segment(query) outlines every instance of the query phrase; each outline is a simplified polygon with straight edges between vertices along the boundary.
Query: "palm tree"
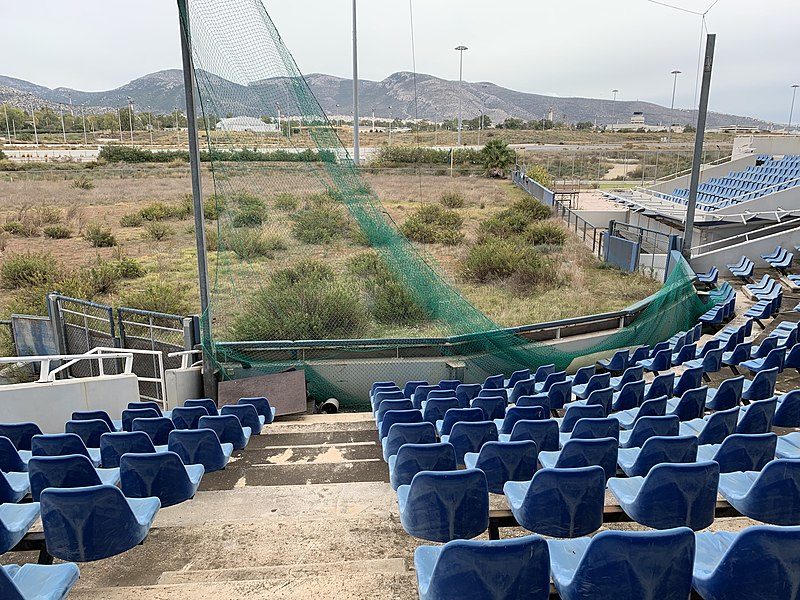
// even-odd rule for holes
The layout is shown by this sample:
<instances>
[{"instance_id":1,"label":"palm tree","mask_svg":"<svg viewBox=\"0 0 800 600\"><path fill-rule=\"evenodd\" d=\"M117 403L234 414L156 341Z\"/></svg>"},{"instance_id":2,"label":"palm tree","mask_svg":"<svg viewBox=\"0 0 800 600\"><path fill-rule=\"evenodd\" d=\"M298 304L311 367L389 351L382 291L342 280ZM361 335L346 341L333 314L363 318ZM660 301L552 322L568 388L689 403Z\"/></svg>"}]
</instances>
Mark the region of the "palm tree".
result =
<instances>
[{"instance_id":1,"label":"palm tree","mask_svg":"<svg viewBox=\"0 0 800 600\"><path fill-rule=\"evenodd\" d=\"M515 161L516 156L514 151L508 147L507 143L500 139L493 139L486 144L481 151L481 155L483 164L489 177L505 177L505 172Z\"/></svg>"}]
</instances>

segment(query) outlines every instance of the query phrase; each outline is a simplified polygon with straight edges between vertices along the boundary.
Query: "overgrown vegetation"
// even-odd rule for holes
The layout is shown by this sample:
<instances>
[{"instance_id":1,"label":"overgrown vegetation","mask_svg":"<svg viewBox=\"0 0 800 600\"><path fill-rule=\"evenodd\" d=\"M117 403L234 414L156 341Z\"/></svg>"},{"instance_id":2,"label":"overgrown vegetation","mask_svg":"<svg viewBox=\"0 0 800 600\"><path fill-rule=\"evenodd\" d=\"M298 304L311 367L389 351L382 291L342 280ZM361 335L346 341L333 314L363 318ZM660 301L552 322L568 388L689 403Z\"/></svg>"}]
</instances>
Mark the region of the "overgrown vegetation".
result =
<instances>
[{"instance_id":1,"label":"overgrown vegetation","mask_svg":"<svg viewBox=\"0 0 800 600\"><path fill-rule=\"evenodd\" d=\"M488 176L501 178L505 177L510 166L514 164L516 155L513 149L509 148L508 143L498 137L489 141L480 151L481 163L484 167Z\"/></svg>"},{"instance_id":2,"label":"overgrown vegetation","mask_svg":"<svg viewBox=\"0 0 800 600\"><path fill-rule=\"evenodd\" d=\"M188 298L186 287L175 283L158 280L149 282L142 290L129 291L120 297L120 305L131 308L177 315L188 315L192 311Z\"/></svg>"},{"instance_id":3,"label":"overgrown vegetation","mask_svg":"<svg viewBox=\"0 0 800 600\"><path fill-rule=\"evenodd\" d=\"M64 225L49 225L43 228L43 232L45 237L53 239L69 239L72 235L72 231L68 226Z\"/></svg>"},{"instance_id":4,"label":"overgrown vegetation","mask_svg":"<svg viewBox=\"0 0 800 600\"><path fill-rule=\"evenodd\" d=\"M232 217L232 223L233 227L250 227L262 225L266 221L267 215L267 205L263 199L247 193L243 192L234 195L230 198L231 202L234 206Z\"/></svg>"},{"instance_id":5,"label":"overgrown vegetation","mask_svg":"<svg viewBox=\"0 0 800 600\"><path fill-rule=\"evenodd\" d=\"M367 305L375 321L380 324L410 326L415 325L427 319L426 312L413 297L411 293L402 285L390 271L381 257L376 252L367 252L354 256L348 263L348 272L361 282L366 298Z\"/></svg>"},{"instance_id":6,"label":"overgrown vegetation","mask_svg":"<svg viewBox=\"0 0 800 600\"><path fill-rule=\"evenodd\" d=\"M415 210L401 226L401 232L410 240L426 244L439 243L446 245L458 245L464 240L464 234L460 231L464 220L457 212L435 204L426 204Z\"/></svg>"},{"instance_id":7,"label":"overgrown vegetation","mask_svg":"<svg viewBox=\"0 0 800 600\"><path fill-rule=\"evenodd\" d=\"M335 162L335 154L325 150L316 151L308 149L298 152L290 152L283 150L264 152L253 150L244 149L239 151L214 150L200 152L201 162L217 161L256 162ZM103 147L99 155L100 159L109 162L142 163L169 163L175 161L189 162L189 153L185 151L172 151L154 152L146 149L111 144Z\"/></svg>"},{"instance_id":8,"label":"overgrown vegetation","mask_svg":"<svg viewBox=\"0 0 800 600\"><path fill-rule=\"evenodd\" d=\"M94 247L112 247L117 245L117 240L109 227L99 223L95 223L88 225L83 234L83 237Z\"/></svg>"},{"instance_id":9,"label":"overgrown vegetation","mask_svg":"<svg viewBox=\"0 0 800 600\"><path fill-rule=\"evenodd\" d=\"M145 225L144 232L144 236L155 241L162 241L172 236L175 232L174 228L167 223L160 221L150 221Z\"/></svg>"},{"instance_id":10,"label":"overgrown vegetation","mask_svg":"<svg viewBox=\"0 0 800 600\"><path fill-rule=\"evenodd\" d=\"M291 194L287 193L280 194L274 199L273 204L276 209L281 211L290 212L296 210L299 206L299 200Z\"/></svg>"},{"instance_id":11,"label":"overgrown vegetation","mask_svg":"<svg viewBox=\"0 0 800 600\"><path fill-rule=\"evenodd\" d=\"M552 287L559 282L557 265L541 252L529 246L520 246L518 240L488 239L471 247L463 266L463 274L466 279L480 283L490 283L508 279L511 288L517 291L524 292L537 287L542 288Z\"/></svg>"},{"instance_id":12,"label":"overgrown vegetation","mask_svg":"<svg viewBox=\"0 0 800 600\"><path fill-rule=\"evenodd\" d=\"M229 249L233 251L240 259L247 260L261 257L270 258L274 258L276 252L284 251L289 247L286 241L282 236L268 234L259 229L253 228L243 228L233 230L227 235L226 240Z\"/></svg>"},{"instance_id":13,"label":"overgrown vegetation","mask_svg":"<svg viewBox=\"0 0 800 600\"><path fill-rule=\"evenodd\" d=\"M81 175L72 180L72 186L77 189L86 190L90 190L94 188L94 184L88 176L84 175Z\"/></svg>"},{"instance_id":14,"label":"overgrown vegetation","mask_svg":"<svg viewBox=\"0 0 800 600\"><path fill-rule=\"evenodd\" d=\"M546 188L552 190L554 186L554 181L545 167L538 164L533 164L528 167L525 172L526 176Z\"/></svg>"},{"instance_id":15,"label":"overgrown vegetation","mask_svg":"<svg viewBox=\"0 0 800 600\"><path fill-rule=\"evenodd\" d=\"M0 267L0 286L6 289L19 289L28 286L34 286L53 281L59 276L58 264L51 253L38 253L28 252L7 257Z\"/></svg>"},{"instance_id":16,"label":"overgrown vegetation","mask_svg":"<svg viewBox=\"0 0 800 600\"><path fill-rule=\"evenodd\" d=\"M350 228L350 224L342 209L326 194L316 194L308 199L303 209L293 215L292 233L296 239L307 244L325 244L346 236Z\"/></svg>"},{"instance_id":17,"label":"overgrown vegetation","mask_svg":"<svg viewBox=\"0 0 800 600\"><path fill-rule=\"evenodd\" d=\"M530 227L539 221L549 218L552 214L551 209L532 197L525 195L513 203L511 207L497 213L482 223L479 229L480 239L493 236L504 238L516 236L524 236Z\"/></svg>"},{"instance_id":18,"label":"overgrown vegetation","mask_svg":"<svg viewBox=\"0 0 800 600\"><path fill-rule=\"evenodd\" d=\"M452 163L456 165L482 165L483 163L480 151L472 148L457 148L450 150L446 150L416 146L404 146L394 145L392 146L383 146L378 155L370 164L374 166L392 166L408 164L427 164L450 165L452 152Z\"/></svg>"},{"instance_id":19,"label":"overgrown vegetation","mask_svg":"<svg viewBox=\"0 0 800 600\"><path fill-rule=\"evenodd\" d=\"M454 209L463 208L465 204L464 196L460 192L453 190L442 193L438 201L446 208Z\"/></svg>"}]
</instances>

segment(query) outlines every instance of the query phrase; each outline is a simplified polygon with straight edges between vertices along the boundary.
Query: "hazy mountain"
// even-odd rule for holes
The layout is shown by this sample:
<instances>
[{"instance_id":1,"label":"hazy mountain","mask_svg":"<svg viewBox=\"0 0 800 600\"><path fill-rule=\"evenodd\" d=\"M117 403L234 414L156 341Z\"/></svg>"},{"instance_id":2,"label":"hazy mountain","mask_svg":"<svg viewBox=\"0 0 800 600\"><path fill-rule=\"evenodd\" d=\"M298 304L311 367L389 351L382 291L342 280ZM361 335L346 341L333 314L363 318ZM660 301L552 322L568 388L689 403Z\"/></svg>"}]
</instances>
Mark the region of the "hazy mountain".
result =
<instances>
[{"instance_id":1,"label":"hazy mountain","mask_svg":"<svg viewBox=\"0 0 800 600\"><path fill-rule=\"evenodd\" d=\"M552 107L555 119L569 122L590 121L604 124L628 122L634 111L644 112L647 124L690 123L694 121L693 111L676 110L674 120L670 109L653 103L636 101L547 96L511 90L489 82L463 82L463 113L465 118L472 118L484 111L496 124L511 116L528 120L545 118ZM60 104L84 105L95 111L126 105L128 96L134 99L137 109L165 113L184 106L182 72L174 69L148 74L111 91L87 92L65 88L52 89L10 77L0 76L0 102L7 102L29 110L31 105L55 107ZM374 109L377 117L421 118L440 121L458 115L459 83L423 74L416 75L417 102L415 98L413 73L398 72L381 81L361 80L360 102L362 118L369 119ZM217 105L206 104L208 111L220 115L226 114L257 116L274 113L275 100L279 100L284 113L292 112L286 79L264 80L248 88L205 72L199 72L198 78L214 87L220 100ZM309 74L305 79L328 115L350 115L352 110L352 80L321 74ZM709 113L708 126L731 125L766 126L766 122L754 118L718 113Z\"/></svg>"}]
</instances>

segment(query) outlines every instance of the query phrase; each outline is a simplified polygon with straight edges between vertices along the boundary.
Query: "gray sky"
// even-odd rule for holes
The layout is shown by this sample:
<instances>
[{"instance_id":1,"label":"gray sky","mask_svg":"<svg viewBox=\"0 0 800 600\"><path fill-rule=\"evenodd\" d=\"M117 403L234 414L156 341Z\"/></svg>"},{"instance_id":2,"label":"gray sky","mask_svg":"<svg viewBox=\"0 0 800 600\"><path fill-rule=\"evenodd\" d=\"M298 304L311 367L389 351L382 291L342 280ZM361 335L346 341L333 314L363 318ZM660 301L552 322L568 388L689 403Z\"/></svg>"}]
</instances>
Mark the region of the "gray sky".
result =
<instances>
[{"instance_id":1,"label":"gray sky","mask_svg":"<svg viewBox=\"0 0 800 600\"><path fill-rule=\"evenodd\" d=\"M493 82L520 91L567 96L610 97L612 88L620 89L618 99L639 99L669 105L672 88L670 70L680 69L676 105L684 108L693 106L701 17L640 0L413 0L417 71L451 79L457 79L458 59L453 47L461 43L470 47L464 58L464 79ZM3 33L0 38L1 73L51 87L64 86L91 91L114 88L148 72L180 66L175 0L66 0L5 2ZM708 30L718 34L711 101L712 110L787 122L793 83L800 83L800 5L797 0L719 0L707 17ZM266 6L302 71L350 76L350 0L265 0ZM396 71L412 69L409 0L359 0L360 42L360 76L379 80ZM714 0L665 0L670 3L702 13ZM800 119L800 102L794 111Z\"/></svg>"}]
</instances>

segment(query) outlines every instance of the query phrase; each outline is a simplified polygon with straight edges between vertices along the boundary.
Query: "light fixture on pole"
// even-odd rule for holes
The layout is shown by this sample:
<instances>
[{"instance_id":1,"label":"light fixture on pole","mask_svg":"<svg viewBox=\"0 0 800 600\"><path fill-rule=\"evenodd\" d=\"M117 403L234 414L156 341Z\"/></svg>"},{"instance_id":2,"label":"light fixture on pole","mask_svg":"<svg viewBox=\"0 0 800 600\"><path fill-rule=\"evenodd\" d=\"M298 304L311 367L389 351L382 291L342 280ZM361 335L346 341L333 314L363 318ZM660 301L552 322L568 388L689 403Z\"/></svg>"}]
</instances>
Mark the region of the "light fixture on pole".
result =
<instances>
[{"instance_id":1,"label":"light fixture on pole","mask_svg":"<svg viewBox=\"0 0 800 600\"><path fill-rule=\"evenodd\" d=\"M792 124L793 112L795 101L796 94L797 90L800 85L798 84L794 84L791 86L793 90L792 94L792 98L789 116L787 132L791 131Z\"/></svg>"},{"instance_id":2,"label":"light fixture on pole","mask_svg":"<svg viewBox=\"0 0 800 600\"><path fill-rule=\"evenodd\" d=\"M62 127L62 131L63 141L65 145L67 143L65 126L64 115L63 107L64 106L60 105L60 118Z\"/></svg>"},{"instance_id":3,"label":"light fixture on pole","mask_svg":"<svg viewBox=\"0 0 800 600\"><path fill-rule=\"evenodd\" d=\"M463 52L469 49L463 45L459 45L454 49L459 52L459 103L458 124L457 143L460 147L462 143L462 113L463 91Z\"/></svg>"},{"instance_id":4,"label":"light fixture on pole","mask_svg":"<svg viewBox=\"0 0 800 600\"><path fill-rule=\"evenodd\" d=\"M675 97L676 93L677 77L682 72L679 70L674 70L670 72L673 76L673 85L671 105L671 111L670 118L672 121L668 129L668 142L671 141L671 137L673 129L674 121L675 121L674 112Z\"/></svg>"},{"instance_id":5,"label":"light fixture on pole","mask_svg":"<svg viewBox=\"0 0 800 600\"><path fill-rule=\"evenodd\" d=\"M616 104L617 94L619 91L618 89L614 89L612 90L613 98L613 109L614 115L613 114L615 126L617 123L617 115Z\"/></svg>"}]
</instances>

